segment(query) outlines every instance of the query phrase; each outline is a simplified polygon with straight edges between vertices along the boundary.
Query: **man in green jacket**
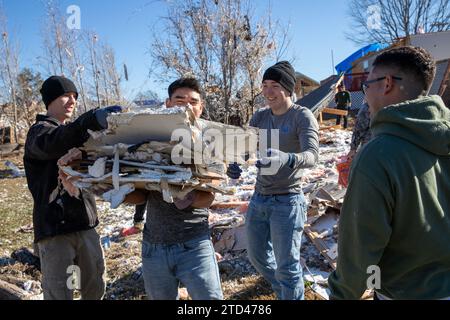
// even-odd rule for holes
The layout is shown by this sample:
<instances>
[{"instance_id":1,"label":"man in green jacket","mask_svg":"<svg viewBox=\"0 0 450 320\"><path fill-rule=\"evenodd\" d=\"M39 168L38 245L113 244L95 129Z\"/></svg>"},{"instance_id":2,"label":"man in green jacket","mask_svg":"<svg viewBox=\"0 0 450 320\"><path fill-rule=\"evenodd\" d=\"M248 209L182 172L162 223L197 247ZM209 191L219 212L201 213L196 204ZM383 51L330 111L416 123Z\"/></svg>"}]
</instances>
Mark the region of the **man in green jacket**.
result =
<instances>
[{"instance_id":1,"label":"man in green jacket","mask_svg":"<svg viewBox=\"0 0 450 320\"><path fill-rule=\"evenodd\" d=\"M339 252L337 270L330 275L329 282L332 299L359 299L366 289L375 289L376 299L450 299L450 111L439 96L427 96L433 80L436 68L432 56L422 48L401 47L384 52L377 57L367 80L363 85L371 116L371 129L374 137L357 155L353 163L348 187L339 224Z\"/></svg>"}]
</instances>

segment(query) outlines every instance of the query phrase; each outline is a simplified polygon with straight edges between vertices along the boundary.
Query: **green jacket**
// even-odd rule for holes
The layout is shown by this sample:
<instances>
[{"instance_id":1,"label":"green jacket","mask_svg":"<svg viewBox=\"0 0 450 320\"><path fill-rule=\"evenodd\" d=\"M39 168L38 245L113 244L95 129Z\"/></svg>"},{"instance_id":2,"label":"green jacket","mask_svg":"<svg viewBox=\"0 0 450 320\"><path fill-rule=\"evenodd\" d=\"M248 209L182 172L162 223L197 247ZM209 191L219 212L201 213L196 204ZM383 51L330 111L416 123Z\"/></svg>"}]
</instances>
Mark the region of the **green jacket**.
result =
<instances>
[{"instance_id":1,"label":"green jacket","mask_svg":"<svg viewBox=\"0 0 450 320\"><path fill-rule=\"evenodd\" d=\"M439 96L429 96L387 107L376 114L371 124L374 139L365 146L356 158L352 166L349 185L342 210L339 225L338 257L337 270L330 275L329 282L332 299L359 299L367 288L367 283L374 283L368 278L375 274L371 269L368 273L368 266L379 266L381 274L381 286L375 290L390 299L439 299L450 297L450 111Z\"/></svg>"}]
</instances>

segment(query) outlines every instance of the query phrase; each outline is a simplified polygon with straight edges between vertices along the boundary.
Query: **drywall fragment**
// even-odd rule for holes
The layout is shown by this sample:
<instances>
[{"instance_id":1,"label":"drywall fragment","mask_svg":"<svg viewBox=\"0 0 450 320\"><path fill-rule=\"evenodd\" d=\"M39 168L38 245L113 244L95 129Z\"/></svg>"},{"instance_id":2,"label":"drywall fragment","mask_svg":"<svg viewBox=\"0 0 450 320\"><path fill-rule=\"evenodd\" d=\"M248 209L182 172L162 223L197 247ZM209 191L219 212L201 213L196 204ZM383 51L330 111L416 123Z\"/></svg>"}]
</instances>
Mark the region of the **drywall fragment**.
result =
<instances>
[{"instance_id":1,"label":"drywall fragment","mask_svg":"<svg viewBox=\"0 0 450 320\"><path fill-rule=\"evenodd\" d=\"M93 165L88 167L88 171L91 176L97 178L99 178L105 175L106 163L107 158L105 157L97 159Z\"/></svg>"},{"instance_id":2,"label":"drywall fragment","mask_svg":"<svg viewBox=\"0 0 450 320\"><path fill-rule=\"evenodd\" d=\"M117 190L115 189L111 190L103 194L103 199L111 203L111 207L112 209L116 209L124 200L127 194L132 193L135 189L134 184L130 183L131 184L127 184L120 186Z\"/></svg>"},{"instance_id":3,"label":"drywall fragment","mask_svg":"<svg viewBox=\"0 0 450 320\"><path fill-rule=\"evenodd\" d=\"M60 169L61 170L67 175L71 177L75 177L88 178L89 176L89 175L81 173L72 169L71 167L67 166L61 166Z\"/></svg>"},{"instance_id":4,"label":"drywall fragment","mask_svg":"<svg viewBox=\"0 0 450 320\"><path fill-rule=\"evenodd\" d=\"M166 178L162 178L161 181L161 188L164 201L168 203L172 203L174 202L172 194L168 183Z\"/></svg>"}]
</instances>

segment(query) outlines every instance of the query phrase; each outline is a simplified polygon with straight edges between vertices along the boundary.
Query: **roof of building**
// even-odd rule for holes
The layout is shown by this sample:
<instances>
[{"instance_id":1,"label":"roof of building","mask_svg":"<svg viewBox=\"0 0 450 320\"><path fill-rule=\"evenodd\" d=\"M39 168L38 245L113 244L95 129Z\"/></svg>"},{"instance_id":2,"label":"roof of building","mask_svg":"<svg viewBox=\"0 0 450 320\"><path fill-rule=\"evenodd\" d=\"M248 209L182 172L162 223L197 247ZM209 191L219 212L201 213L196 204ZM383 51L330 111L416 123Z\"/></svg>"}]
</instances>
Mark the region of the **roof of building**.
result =
<instances>
[{"instance_id":1,"label":"roof of building","mask_svg":"<svg viewBox=\"0 0 450 320\"><path fill-rule=\"evenodd\" d=\"M299 78L303 79L311 83L312 85L319 86L320 84L319 82L307 76L300 72L296 72L296 77Z\"/></svg>"},{"instance_id":2,"label":"roof of building","mask_svg":"<svg viewBox=\"0 0 450 320\"><path fill-rule=\"evenodd\" d=\"M341 77L337 76L333 76L328 79L325 83L318 88L297 101L296 104L309 108L315 114L320 108L327 107L330 101L328 100L333 99L336 86L336 84L340 81Z\"/></svg>"},{"instance_id":3,"label":"roof of building","mask_svg":"<svg viewBox=\"0 0 450 320\"><path fill-rule=\"evenodd\" d=\"M336 70L339 74L347 72L352 69L353 63L357 60L371 52L376 52L384 49L388 46L387 44L383 44L375 43L376 44L371 44L365 47L358 50L344 60L336 66Z\"/></svg>"}]
</instances>

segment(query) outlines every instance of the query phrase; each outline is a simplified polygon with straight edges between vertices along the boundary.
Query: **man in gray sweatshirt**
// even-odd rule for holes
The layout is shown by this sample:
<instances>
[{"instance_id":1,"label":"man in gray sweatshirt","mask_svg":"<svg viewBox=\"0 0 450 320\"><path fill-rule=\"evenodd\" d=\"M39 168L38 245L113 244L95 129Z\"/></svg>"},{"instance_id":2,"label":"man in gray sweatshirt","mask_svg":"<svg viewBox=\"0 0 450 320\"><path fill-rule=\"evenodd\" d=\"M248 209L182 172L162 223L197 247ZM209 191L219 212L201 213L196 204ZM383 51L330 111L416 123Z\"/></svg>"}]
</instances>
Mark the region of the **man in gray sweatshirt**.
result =
<instances>
[{"instance_id":1,"label":"man in gray sweatshirt","mask_svg":"<svg viewBox=\"0 0 450 320\"><path fill-rule=\"evenodd\" d=\"M307 206L301 187L302 169L312 167L317 163L319 151L318 123L310 110L293 103L292 98L296 80L294 68L286 61L281 61L270 68L264 73L262 90L268 106L256 112L250 121L250 125L261 129L260 135L267 135L267 149L259 150L263 156L257 163L259 170L254 194L251 200L246 217L246 224L248 243L247 249L250 261L272 286L279 299L288 300L304 299L304 288L300 255L301 239L307 210ZM239 178L241 170L235 163L228 167L228 175L232 178Z\"/></svg>"}]
</instances>

